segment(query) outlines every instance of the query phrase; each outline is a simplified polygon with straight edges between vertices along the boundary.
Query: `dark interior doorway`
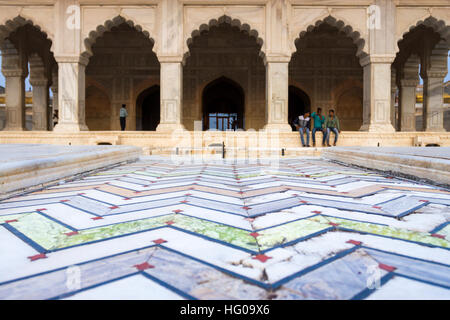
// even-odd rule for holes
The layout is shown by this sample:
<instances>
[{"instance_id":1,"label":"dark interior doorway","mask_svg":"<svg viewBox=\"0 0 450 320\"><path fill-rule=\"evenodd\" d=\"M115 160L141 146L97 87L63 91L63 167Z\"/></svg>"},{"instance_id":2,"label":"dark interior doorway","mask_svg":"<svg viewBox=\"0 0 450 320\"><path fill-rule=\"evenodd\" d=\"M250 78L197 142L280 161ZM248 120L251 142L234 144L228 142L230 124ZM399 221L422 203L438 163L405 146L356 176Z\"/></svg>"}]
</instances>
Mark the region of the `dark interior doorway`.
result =
<instances>
[{"instance_id":1,"label":"dark interior doorway","mask_svg":"<svg viewBox=\"0 0 450 320\"><path fill-rule=\"evenodd\" d=\"M137 122L136 126L137 130L151 131L155 131L160 121L160 87L158 84L147 89L140 94L137 99L136 104L136 118Z\"/></svg>"},{"instance_id":2,"label":"dark interior doorway","mask_svg":"<svg viewBox=\"0 0 450 320\"><path fill-rule=\"evenodd\" d=\"M288 110L288 117L289 123L294 131L296 131L295 127L292 124L295 118L305 113L306 112L311 110L311 105L310 100L308 96L305 92L298 88L294 86L289 86Z\"/></svg>"},{"instance_id":3,"label":"dark interior doorway","mask_svg":"<svg viewBox=\"0 0 450 320\"><path fill-rule=\"evenodd\" d=\"M236 130L244 127L244 113L245 97L244 92L241 86L235 82L225 77L221 77L213 81L204 88L202 97L203 109L203 130L209 130L207 129L222 131L230 129Z\"/></svg>"}]
</instances>

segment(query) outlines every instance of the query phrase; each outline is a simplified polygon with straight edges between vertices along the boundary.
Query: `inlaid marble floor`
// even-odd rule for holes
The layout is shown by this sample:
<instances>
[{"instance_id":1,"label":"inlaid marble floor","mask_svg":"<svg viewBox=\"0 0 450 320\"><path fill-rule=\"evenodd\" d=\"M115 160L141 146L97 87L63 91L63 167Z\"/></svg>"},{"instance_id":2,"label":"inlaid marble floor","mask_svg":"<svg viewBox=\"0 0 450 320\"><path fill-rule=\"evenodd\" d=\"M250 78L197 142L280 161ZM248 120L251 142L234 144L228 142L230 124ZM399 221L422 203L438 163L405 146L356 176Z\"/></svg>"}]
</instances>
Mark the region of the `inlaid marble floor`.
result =
<instances>
[{"instance_id":1,"label":"inlaid marble floor","mask_svg":"<svg viewBox=\"0 0 450 320\"><path fill-rule=\"evenodd\" d=\"M277 166L257 161L210 160L202 163L171 162L169 158L147 157L135 163L121 166L77 180L0 202L0 299L403 299L450 299L450 191L357 169L343 167L320 159L282 159Z\"/></svg>"}]
</instances>

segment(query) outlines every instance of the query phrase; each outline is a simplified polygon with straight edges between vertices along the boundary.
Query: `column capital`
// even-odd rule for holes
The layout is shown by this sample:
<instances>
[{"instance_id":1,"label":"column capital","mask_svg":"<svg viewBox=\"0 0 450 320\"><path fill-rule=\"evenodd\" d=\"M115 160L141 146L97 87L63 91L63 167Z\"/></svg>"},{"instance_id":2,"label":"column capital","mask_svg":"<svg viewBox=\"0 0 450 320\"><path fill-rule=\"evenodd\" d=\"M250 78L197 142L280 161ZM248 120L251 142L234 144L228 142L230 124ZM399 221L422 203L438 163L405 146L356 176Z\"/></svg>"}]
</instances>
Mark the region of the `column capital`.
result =
<instances>
[{"instance_id":1,"label":"column capital","mask_svg":"<svg viewBox=\"0 0 450 320\"><path fill-rule=\"evenodd\" d=\"M360 63L362 67L363 67L369 64L392 64L395 59L395 55L389 54L372 54L360 59Z\"/></svg>"},{"instance_id":2,"label":"column capital","mask_svg":"<svg viewBox=\"0 0 450 320\"><path fill-rule=\"evenodd\" d=\"M447 70L428 70L426 76L426 78L440 78L444 79L448 73Z\"/></svg>"},{"instance_id":3,"label":"column capital","mask_svg":"<svg viewBox=\"0 0 450 320\"><path fill-rule=\"evenodd\" d=\"M85 56L81 56L65 55L56 55L55 58L58 64L61 63L77 63L86 66L89 62L89 58Z\"/></svg>"},{"instance_id":4,"label":"column capital","mask_svg":"<svg viewBox=\"0 0 450 320\"><path fill-rule=\"evenodd\" d=\"M160 63L182 63L183 61L183 57L178 55L158 55L158 59Z\"/></svg>"},{"instance_id":5,"label":"column capital","mask_svg":"<svg viewBox=\"0 0 450 320\"><path fill-rule=\"evenodd\" d=\"M267 65L267 63L289 63L291 59L291 56L279 55L265 55L264 58L264 64Z\"/></svg>"},{"instance_id":6,"label":"column capital","mask_svg":"<svg viewBox=\"0 0 450 320\"><path fill-rule=\"evenodd\" d=\"M400 82L401 86L404 87L415 87L420 83L419 79L401 79Z\"/></svg>"},{"instance_id":7,"label":"column capital","mask_svg":"<svg viewBox=\"0 0 450 320\"><path fill-rule=\"evenodd\" d=\"M26 73L23 69L19 68L10 69L6 67L3 67L2 70L3 75L6 77L24 77L24 79L27 75L27 71Z\"/></svg>"},{"instance_id":8,"label":"column capital","mask_svg":"<svg viewBox=\"0 0 450 320\"><path fill-rule=\"evenodd\" d=\"M43 77L38 77L34 78L30 77L30 83L33 87L36 86L48 86L49 82L47 78Z\"/></svg>"}]
</instances>

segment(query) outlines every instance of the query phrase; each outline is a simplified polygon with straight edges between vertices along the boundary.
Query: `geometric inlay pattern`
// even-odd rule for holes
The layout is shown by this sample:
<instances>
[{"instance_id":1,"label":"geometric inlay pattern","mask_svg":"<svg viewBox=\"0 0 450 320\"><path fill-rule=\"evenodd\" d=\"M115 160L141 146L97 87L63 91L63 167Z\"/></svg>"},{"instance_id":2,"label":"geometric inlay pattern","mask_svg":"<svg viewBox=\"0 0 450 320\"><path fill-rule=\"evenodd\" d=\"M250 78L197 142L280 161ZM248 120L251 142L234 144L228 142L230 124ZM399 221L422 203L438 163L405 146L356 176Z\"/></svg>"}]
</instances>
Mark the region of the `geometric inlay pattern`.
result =
<instances>
[{"instance_id":1,"label":"geometric inlay pattern","mask_svg":"<svg viewBox=\"0 0 450 320\"><path fill-rule=\"evenodd\" d=\"M316 159L283 159L275 166L256 161L251 162L231 160L171 163L169 158L147 157L139 161L0 202L0 299L89 299L93 298L194 299L367 299L399 298L398 287L410 286L418 298L450 298L450 191L436 187L347 167Z\"/></svg>"}]
</instances>

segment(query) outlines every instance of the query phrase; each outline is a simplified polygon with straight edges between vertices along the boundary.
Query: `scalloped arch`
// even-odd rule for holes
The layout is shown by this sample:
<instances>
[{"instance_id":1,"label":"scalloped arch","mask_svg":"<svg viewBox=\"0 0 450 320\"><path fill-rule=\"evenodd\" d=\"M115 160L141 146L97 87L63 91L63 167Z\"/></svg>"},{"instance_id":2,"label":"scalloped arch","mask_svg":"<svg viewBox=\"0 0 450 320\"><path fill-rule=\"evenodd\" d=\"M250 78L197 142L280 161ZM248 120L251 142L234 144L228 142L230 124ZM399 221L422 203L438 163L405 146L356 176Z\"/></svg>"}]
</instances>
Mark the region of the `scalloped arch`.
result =
<instances>
[{"instance_id":1,"label":"scalloped arch","mask_svg":"<svg viewBox=\"0 0 450 320\"><path fill-rule=\"evenodd\" d=\"M92 46L96 41L100 37L106 32L111 30L113 28L125 23L136 30L136 31L141 32L151 41L154 46L155 40L151 37L149 31L145 30L139 24L135 24L135 22L120 15L118 15L112 19L105 21L103 25L98 25L95 30L89 32L88 37L84 39L85 51L81 55L86 58L90 58L93 54L92 50ZM154 47L153 50L156 54Z\"/></svg>"},{"instance_id":2,"label":"scalloped arch","mask_svg":"<svg viewBox=\"0 0 450 320\"><path fill-rule=\"evenodd\" d=\"M240 31L244 31L248 32L249 36L255 39L257 43L260 47L260 55L263 60L265 56L264 47L264 41L259 35L258 30L252 29L248 23L243 23L238 19L233 19L231 16L224 15L216 19L212 19L207 23L201 24L198 28L193 30L190 37L186 40L186 46L184 49L185 52L183 56L183 65L186 61L190 54L189 46L193 43L194 39L199 36L204 31L208 31L211 27L216 26L223 23L227 23L233 27L238 27Z\"/></svg>"},{"instance_id":3,"label":"scalloped arch","mask_svg":"<svg viewBox=\"0 0 450 320\"><path fill-rule=\"evenodd\" d=\"M411 26L401 34L401 36L397 39L396 52L399 52L399 44L409 32L413 31L415 28L421 25L432 28L434 31L441 35L441 36L446 42L450 47L450 26L446 25L445 21L436 19L436 18L430 15L426 18L422 20L417 21L416 24Z\"/></svg>"},{"instance_id":4,"label":"scalloped arch","mask_svg":"<svg viewBox=\"0 0 450 320\"><path fill-rule=\"evenodd\" d=\"M44 28L39 25L34 23L31 19L19 15L14 18L6 20L4 23L0 24L0 46L7 36L19 28L26 25L30 25L34 27L42 33L51 43L50 51L53 52L54 41L52 36L49 36L50 33Z\"/></svg>"},{"instance_id":5,"label":"scalloped arch","mask_svg":"<svg viewBox=\"0 0 450 320\"><path fill-rule=\"evenodd\" d=\"M361 59L367 56L368 54L364 49L366 40L361 36L361 33L359 31L355 30L348 24L342 20L339 20L330 15L322 19L316 20L315 24L310 24L306 29L301 31L296 39L295 38L294 44L298 44L298 41L302 41L306 35L308 33L312 31L316 28L323 24L328 24L336 28L340 31L344 32L347 36L351 38L353 42L357 47L356 56ZM296 51L294 49L293 53Z\"/></svg>"}]
</instances>

